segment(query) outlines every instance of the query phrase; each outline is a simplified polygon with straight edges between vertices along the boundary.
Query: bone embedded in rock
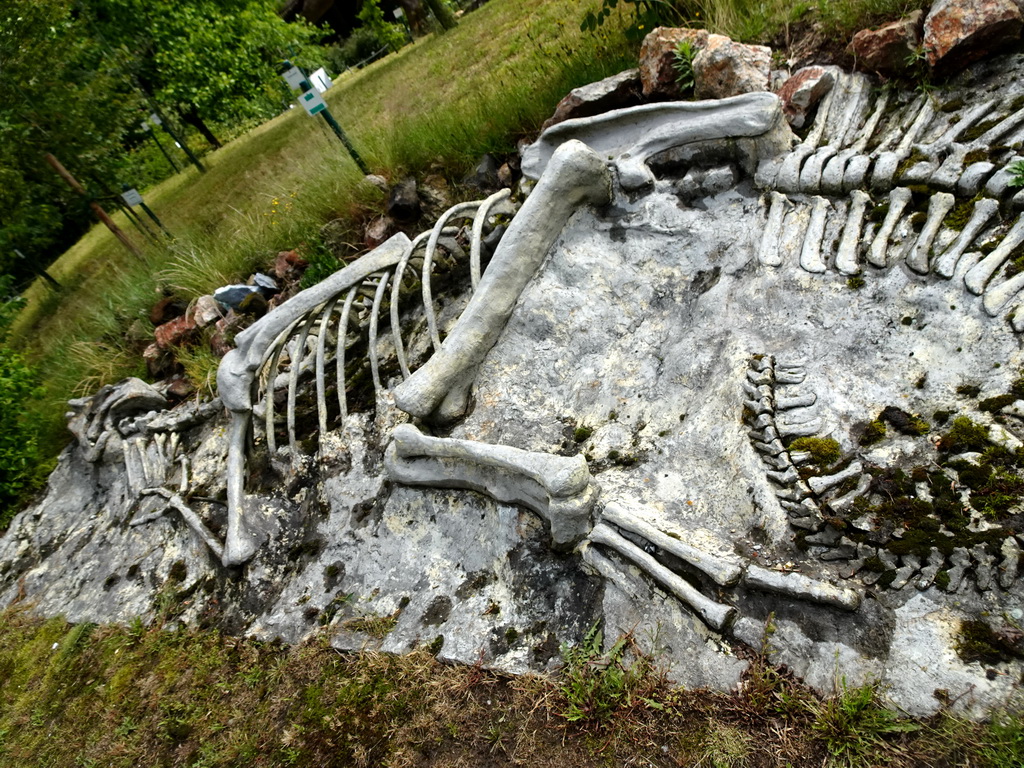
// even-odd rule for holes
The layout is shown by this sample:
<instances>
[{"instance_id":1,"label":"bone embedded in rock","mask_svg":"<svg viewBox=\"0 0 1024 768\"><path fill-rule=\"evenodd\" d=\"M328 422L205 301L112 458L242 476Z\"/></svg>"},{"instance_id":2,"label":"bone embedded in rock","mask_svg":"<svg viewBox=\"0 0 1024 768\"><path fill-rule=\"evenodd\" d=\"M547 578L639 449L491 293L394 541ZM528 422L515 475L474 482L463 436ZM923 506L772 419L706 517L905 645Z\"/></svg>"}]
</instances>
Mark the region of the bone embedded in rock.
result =
<instances>
[{"instance_id":1,"label":"bone embedded in rock","mask_svg":"<svg viewBox=\"0 0 1024 768\"><path fill-rule=\"evenodd\" d=\"M944 278L950 279L954 274L958 263L965 252L999 209L998 201L988 198L983 198L975 203L969 220L955 241L940 255L935 264L934 272Z\"/></svg>"},{"instance_id":2,"label":"bone embedded in rock","mask_svg":"<svg viewBox=\"0 0 1024 768\"><path fill-rule=\"evenodd\" d=\"M867 204L871 198L861 190L856 190L851 194L852 200L838 248L835 265L840 273L846 275L857 275L861 270L858 260L858 252L860 241L860 235Z\"/></svg>"},{"instance_id":3,"label":"bone embedded in rock","mask_svg":"<svg viewBox=\"0 0 1024 768\"><path fill-rule=\"evenodd\" d=\"M770 204L767 222L762 236L758 254L759 262L765 266L776 267L781 265L782 260L779 248L783 220L786 213L791 204L786 196L778 192L774 191L769 194Z\"/></svg>"},{"instance_id":4,"label":"bone embedded in rock","mask_svg":"<svg viewBox=\"0 0 1024 768\"><path fill-rule=\"evenodd\" d=\"M863 472L863 468L860 462L855 462L843 471L832 475L812 477L807 481L813 491L818 494L823 493L831 488L836 486L851 478L857 477Z\"/></svg>"},{"instance_id":5,"label":"bone embedded in rock","mask_svg":"<svg viewBox=\"0 0 1024 768\"><path fill-rule=\"evenodd\" d=\"M821 251L828 211L831 205L827 199L821 196L813 198L812 210L800 255L800 266L806 271L813 273L822 273L826 271L826 266Z\"/></svg>"},{"instance_id":6,"label":"bone embedded in rock","mask_svg":"<svg viewBox=\"0 0 1024 768\"><path fill-rule=\"evenodd\" d=\"M611 178L608 168L599 156L581 142L570 141L558 147L551 159L547 171L508 229L468 306L437 353L425 364L395 389L395 401L400 409L422 418L432 415L443 420L451 420L464 413L476 368L497 340L524 289L546 256L548 251L572 214L583 204L602 205L611 200Z\"/></svg>"},{"instance_id":7,"label":"bone embedded in rock","mask_svg":"<svg viewBox=\"0 0 1024 768\"><path fill-rule=\"evenodd\" d=\"M964 279L965 285L970 292L979 295L983 293L987 284L1019 245L1024 242L1024 216L1020 216L998 246L998 247L986 256L969 270Z\"/></svg>"},{"instance_id":8,"label":"bone embedded in rock","mask_svg":"<svg viewBox=\"0 0 1024 768\"><path fill-rule=\"evenodd\" d=\"M527 178L541 179L559 146L570 140L580 140L603 157L611 157L616 166L621 186L629 191L652 185L655 178L646 164L647 159L659 152L697 141L756 138L779 133L780 141L757 146L754 151L791 143L793 136L783 116L779 99L771 93L751 93L718 100L650 104L612 111L593 117L570 119L550 127L523 152L522 171ZM776 153L766 150L764 157L753 157L750 170L756 168L759 160Z\"/></svg>"},{"instance_id":9,"label":"bone embedded in rock","mask_svg":"<svg viewBox=\"0 0 1024 768\"><path fill-rule=\"evenodd\" d=\"M955 203L955 198L952 194L941 192L931 196L926 221L914 246L907 258L907 264L911 269L919 274L927 274L929 267L929 257L932 244L938 232L944 218L951 209Z\"/></svg>"},{"instance_id":10,"label":"bone embedded in rock","mask_svg":"<svg viewBox=\"0 0 1024 768\"><path fill-rule=\"evenodd\" d=\"M852 611L860 607L861 595L854 590L843 588L796 573L786 573L767 569L754 565L748 565L745 575L745 585L755 588L787 595Z\"/></svg>"},{"instance_id":11,"label":"bone embedded in rock","mask_svg":"<svg viewBox=\"0 0 1024 768\"><path fill-rule=\"evenodd\" d=\"M703 594L684 579L664 566L651 556L616 532L608 524L598 523L588 536L590 542L607 546L633 562L668 589L683 602L695 610L709 626L719 631L728 627L736 616L736 608L715 602Z\"/></svg>"},{"instance_id":12,"label":"bone embedded in rock","mask_svg":"<svg viewBox=\"0 0 1024 768\"><path fill-rule=\"evenodd\" d=\"M883 222L872 243L868 253L868 261L875 267L884 268L887 264L888 241L900 220L904 209L911 199L912 193L908 188L900 187L892 190L889 196L889 209Z\"/></svg>"},{"instance_id":13,"label":"bone embedded in rock","mask_svg":"<svg viewBox=\"0 0 1024 768\"><path fill-rule=\"evenodd\" d=\"M687 562L710 577L717 583L723 586L731 586L737 583L742 573L741 567L731 560L720 555L713 555L691 546L675 536L660 530L645 520L637 510L630 510L625 503L611 501L606 504L600 518L614 524L620 528L642 536L653 544Z\"/></svg>"}]
</instances>

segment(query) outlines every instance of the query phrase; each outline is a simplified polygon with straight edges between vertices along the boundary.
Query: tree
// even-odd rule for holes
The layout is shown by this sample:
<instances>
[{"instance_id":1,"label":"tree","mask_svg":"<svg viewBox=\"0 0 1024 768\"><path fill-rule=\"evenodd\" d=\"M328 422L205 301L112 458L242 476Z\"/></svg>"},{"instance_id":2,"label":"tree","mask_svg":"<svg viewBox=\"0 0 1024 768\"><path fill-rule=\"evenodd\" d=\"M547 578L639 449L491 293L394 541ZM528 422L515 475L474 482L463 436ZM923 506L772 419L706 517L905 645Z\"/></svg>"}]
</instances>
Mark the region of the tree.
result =
<instances>
[{"instance_id":1,"label":"tree","mask_svg":"<svg viewBox=\"0 0 1024 768\"><path fill-rule=\"evenodd\" d=\"M424 1L440 24L446 30L452 29L456 26L457 22L453 13L443 0L424 0Z\"/></svg>"},{"instance_id":2,"label":"tree","mask_svg":"<svg viewBox=\"0 0 1024 768\"><path fill-rule=\"evenodd\" d=\"M305 22L287 24L276 14L274 0L81 0L90 14L92 24L98 36L127 55L131 62L132 75L144 92L157 103L175 111L185 122L196 128L213 146L220 146L209 123L235 124L246 119L267 118L281 109L281 86L276 67L283 58L320 57L310 46L320 33Z\"/></svg>"},{"instance_id":3,"label":"tree","mask_svg":"<svg viewBox=\"0 0 1024 768\"><path fill-rule=\"evenodd\" d=\"M72 159L75 173L104 177L113 168L128 121L134 121L133 109L138 98L122 75L117 57L106 56L90 35L68 0L5 0L0 9L0 272L23 277L31 272L13 259L13 248L19 248L31 258L48 263L47 257L74 241L91 222L87 208L43 162L46 152L57 151Z\"/></svg>"}]
</instances>

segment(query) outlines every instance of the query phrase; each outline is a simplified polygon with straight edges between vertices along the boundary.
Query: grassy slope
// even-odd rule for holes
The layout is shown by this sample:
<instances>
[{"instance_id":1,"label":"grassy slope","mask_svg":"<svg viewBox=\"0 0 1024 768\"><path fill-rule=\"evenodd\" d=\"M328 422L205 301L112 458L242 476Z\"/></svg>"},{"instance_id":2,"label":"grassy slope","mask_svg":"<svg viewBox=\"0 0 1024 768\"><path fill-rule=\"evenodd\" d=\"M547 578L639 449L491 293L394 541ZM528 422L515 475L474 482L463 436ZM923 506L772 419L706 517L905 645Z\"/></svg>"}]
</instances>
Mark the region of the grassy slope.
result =
<instances>
[{"instance_id":1,"label":"grassy slope","mask_svg":"<svg viewBox=\"0 0 1024 768\"><path fill-rule=\"evenodd\" d=\"M47 453L53 455L66 438L63 422L64 400L125 376L142 374L139 352L152 338L146 315L164 287L191 299L268 264L277 250L317 245L320 225L339 216L356 226L361 217L382 204L380 192L360 182L361 176L324 123L294 109L207 156L208 174L190 169L144 193L147 201L177 238L169 251L149 245L142 260L130 255L99 225L59 259L50 271L68 287L59 294L38 283L27 292L29 304L14 326L14 342L28 351L46 383L46 397L31 416L42 426ZM344 76L327 95L329 105L373 170L390 178L441 169L453 179L459 179L485 151L513 151L517 139L534 131L568 89L621 70L636 58L614 23L599 36L581 34L576 19L599 0L494 0L464 18L455 30L425 39L355 74ZM135 240L142 239L118 214L118 221Z\"/></svg>"},{"instance_id":2,"label":"grassy slope","mask_svg":"<svg viewBox=\"0 0 1024 768\"><path fill-rule=\"evenodd\" d=\"M426 650L399 657L373 653L339 655L322 636L294 648L224 637L213 631L71 626L60 620L36 621L14 608L0 614L0 766L82 766L112 768L143 766L506 766L793 766L959 766L1015 768L1024 760L1024 727L1012 719L981 727L943 714L925 722L899 721L883 708L871 688L847 690L824 700L755 660L742 692L734 695L669 689L653 666L641 660L630 671L585 649L573 654L560 678L504 676L473 667L439 665Z\"/></svg>"}]
</instances>

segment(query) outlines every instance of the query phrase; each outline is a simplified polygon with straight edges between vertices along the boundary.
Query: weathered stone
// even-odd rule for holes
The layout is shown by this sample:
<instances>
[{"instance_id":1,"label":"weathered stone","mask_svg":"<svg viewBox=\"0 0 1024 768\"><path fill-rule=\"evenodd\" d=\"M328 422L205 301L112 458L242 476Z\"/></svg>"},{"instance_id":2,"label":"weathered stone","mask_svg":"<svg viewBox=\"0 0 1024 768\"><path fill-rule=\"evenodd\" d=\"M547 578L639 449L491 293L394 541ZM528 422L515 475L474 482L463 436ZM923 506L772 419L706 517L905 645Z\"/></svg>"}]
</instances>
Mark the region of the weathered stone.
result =
<instances>
[{"instance_id":1,"label":"weathered stone","mask_svg":"<svg viewBox=\"0 0 1024 768\"><path fill-rule=\"evenodd\" d=\"M923 12L919 10L902 19L885 24L877 29L864 29L855 34L849 48L856 60L856 67L863 71L878 73L884 75L895 75L907 71L912 64L912 57L920 47Z\"/></svg>"},{"instance_id":2,"label":"weathered stone","mask_svg":"<svg viewBox=\"0 0 1024 768\"><path fill-rule=\"evenodd\" d=\"M414 178L410 177L405 179L394 187L390 194L387 206L387 215L398 222L412 222L419 218L421 213L420 201L417 194L417 184Z\"/></svg>"},{"instance_id":3,"label":"weathered stone","mask_svg":"<svg viewBox=\"0 0 1024 768\"><path fill-rule=\"evenodd\" d=\"M932 5L924 24L924 47L929 63L934 67L948 72L961 69L1018 38L1024 23L1020 9L1013 0L938 0Z\"/></svg>"},{"instance_id":4,"label":"weathered stone","mask_svg":"<svg viewBox=\"0 0 1024 768\"><path fill-rule=\"evenodd\" d=\"M771 49L766 46L746 45L720 35L709 35L706 45L698 52L693 62L696 95L698 99L715 99L768 90L771 58Z\"/></svg>"},{"instance_id":5,"label":"weathered stone","mask_svg":"<svg viewBox=\"0 0 1024 768\"><path fill-rule=\"evenodd\" d=\"M254 286L238 284L218 288L213 295L214 299L222 305L231 309L239 310L242 303L246 298L254 294L260 294L260 289Z\"/></svg>"},{"instance_id":6,"label":"weathered stone","mask_svg":"<svg viewBox=\"0 0 1024 768\"><path fill-rule=\"evenodd\" d=\"M707 42L709 36L706 30L698 29L658 27L646 36L641 46L639 57L639 69L643 96L659 98L679 98L682 94L677 82L677 73L675 67L677 49L680 43L687 40L694 50L702 48Z\"/></svg>"},{"instance_id":7,"label":"weathered stone","mask_svg":"<svg viewBox=\"0 0 1024 768\"><path fill-rule=\"evenodd\" d=\"M219 304L212 295L203 295L197 299L192 309L192 315L195 323L198 328L204 328L214 323L223 318L224 313L221 309Z\"/></svg>"},{"instance_id":8,"label":"weathered stone","mask_svg":"<svg viewBox=\"0 0 1024 768\"><path fill-rule=\"evenodd\" d=\"M387 181L384 177L376 174L369 174L363 177L363 182L377 188L382 192L386 194L388 193L389 189Z\"/></svg>"},{"instance_id":9,"label":"weathered stone","mask_svg":"<svg viewBox=\"0 0 1024 768\"><path fill-rule=\"evenodd\" d=\"M272 278L262 273L255 273L250 279L250 283L259 290L264 297L268 299L279 293L280 289L276 281Z\"/></svg>"},{"instance_id":10,"label":"weathered stone","mask_svg":"<svg viewBox=\"0 0 1024 768\"><path fill-rule=\"evenodd\" d=\"M463 185L482 192L489 192L500 188L501 186L498 176L499 164L496 158L490 154L485 154L469 174L462 179Z\"/></svg>"},{"instance_id":11,"label":"weathered stone","mask_svg":"<svg viewBox=\"0 0 1024 768\"><path fill-rule=\"evenodd\" d=\"M377 247L387 240L394 233L394 223L388 216L379 216L371 221L366 227L364 233L364 244L367 248L372 249Z\"/></svg>"},{"instance_id":12,"label":"weathered stone","mask_svg":"<svg viewBox=\"0 0 1024 768\"><path fill-rule=\"evenodd\" d=\"M162 349L184 345L191 341L199 330L194 320L185 314L156 328L154 333L157 346Z\"/></svg>"},{"instance_id":13,"label":"weathered stone","mask_svg":"<svg viewBox=\"0 0 1024 768\"><path fill-rule=\"evenodd\" d=\"M835 82L835 71L833 67L811 66L797 71L783 83L777 94L782 101L784 114L791 126L798 129L804 126L808 116L833 86Z\"/></svg>"},{"instance_id":14,"label":"weathered stone","mask_svg":"<svg viewBox=\"0 0 1024 768\"><path fill-rule=\"evenodd\" d=\"M630 69L597 82L582 86L573 90L559 102L552 116L542 126L542 131L555 124L571 119L594 116L610 110L640 105L642 86L639 69Z\"/></svg>"},{"instance_id":15,"label":"weathered stone","mask_svg":"<svg viewBox=\"0 0 1024 768\"><path fill-rule=\"evenodd\" d=\"M160 379L170 374L173 370L175 366L175 360L171 353L154 342L145 348L142 357L145 362L148 375L153 379Z\"/></svg>"}]
</instances>

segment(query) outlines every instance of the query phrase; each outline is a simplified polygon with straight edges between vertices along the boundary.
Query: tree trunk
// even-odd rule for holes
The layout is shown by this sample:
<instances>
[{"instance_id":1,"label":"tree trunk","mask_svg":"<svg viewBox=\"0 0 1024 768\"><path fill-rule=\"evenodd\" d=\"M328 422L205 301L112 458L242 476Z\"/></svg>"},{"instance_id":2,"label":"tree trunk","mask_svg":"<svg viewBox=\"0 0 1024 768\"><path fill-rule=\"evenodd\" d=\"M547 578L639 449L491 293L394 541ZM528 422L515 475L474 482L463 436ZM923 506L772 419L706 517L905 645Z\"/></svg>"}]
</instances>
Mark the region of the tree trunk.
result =
<instances>
[{"instance_id":1,"label":"tree trunk","mask_svg":"<svg viewBox=\"0 0 1024 768\"><path fill-rule=\"evenodd\" d=\"M430 9L437 20L445 30L453 29L457 23L454 15L442 0L424 0L426 4Z\"/></svg>"},{"instance_id":2,"label":"tree trunk","mask_svg":"<svg viewBox=\"0 0 1024 768\"><path fill-rule=\"evenodd\" d=\"M190 105L185 109L179 109L178 112L182 120L189 125L195 128L214 149L220 149L222 144L205 123L194 106Z\"/></svg>"}]
</instances>

